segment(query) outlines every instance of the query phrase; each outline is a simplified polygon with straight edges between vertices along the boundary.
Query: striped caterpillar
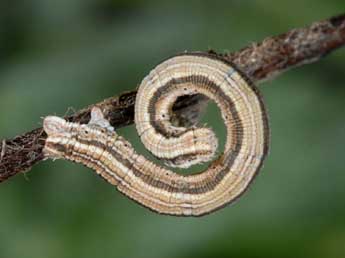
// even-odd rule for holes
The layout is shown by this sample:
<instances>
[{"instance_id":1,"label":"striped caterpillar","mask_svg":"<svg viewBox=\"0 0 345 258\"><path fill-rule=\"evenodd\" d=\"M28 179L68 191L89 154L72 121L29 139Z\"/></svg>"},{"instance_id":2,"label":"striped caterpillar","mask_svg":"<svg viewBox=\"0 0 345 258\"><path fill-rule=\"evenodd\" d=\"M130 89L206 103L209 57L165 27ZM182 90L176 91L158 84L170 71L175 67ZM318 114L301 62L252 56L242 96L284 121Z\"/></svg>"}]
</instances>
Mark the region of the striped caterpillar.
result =
<instances>
[{"instance_id":1,"label":"striped caterpillar","mask_svg":"<svg viewBox=\"0 0 345 258\"><path fill-rule=\"evenodd\" d=\"M52 159L62 158L83 164L93 169L110 183L116 186L118 190L137 202L150 209L160 213L181 216L200 216L211 212L224 206L239 197L248 187L262 165L269 149L269 129L268 120L262 98L258 90L234 65L211 54L185 53L171 58L161 63L146 76L139 87L135 107L135 122L138 133L145 147L168 166L187 168L192 165L212 160L215 155L218 144L216 136L210 128L182 127L174 126L171 122L172 107L178 97L186 95L203 94L215 102L220 109L227 133L224 151L220 156L210 163L207 169L201 173L189 175L180 175L164 167L157 165L136 152L129 142L117 134L114 129L104 117L101 109L94 107L91 112L91 119L88 124L71 123L55 116L49 116L44 119L43 126L48 136L44 149L45 156Z\"/></svg>"}]
</instances>

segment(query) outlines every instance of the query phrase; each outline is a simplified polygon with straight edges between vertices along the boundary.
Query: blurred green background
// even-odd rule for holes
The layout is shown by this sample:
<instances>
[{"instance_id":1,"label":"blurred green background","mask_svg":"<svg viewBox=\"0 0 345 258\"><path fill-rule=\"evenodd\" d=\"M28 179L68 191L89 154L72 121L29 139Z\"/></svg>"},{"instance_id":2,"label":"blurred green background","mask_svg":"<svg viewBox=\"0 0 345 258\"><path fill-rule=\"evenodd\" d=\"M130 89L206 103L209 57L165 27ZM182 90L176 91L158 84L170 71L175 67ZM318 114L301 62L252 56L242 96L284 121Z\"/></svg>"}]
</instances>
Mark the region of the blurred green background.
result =
<instances>
[{"instance_id":1,"label":"blurred green background","mask_svg":"<svg viewBox=\"0 0 345 258\"><path fill-rule=\"evenodd\" d=\"M26 176L19 175L0 185L0 258L101 257L334 257L345 257L345 118L345 69L345 48L314 64L293 70L272 81L260 85L269 111L272 134L271 152L261 172L248 192L236 203L208 216L197 218L182 218L157 215L127 199L89 170L81 166L64 161L47 161L35 166ZM202 50L233 51L269 36L344 12L344 0L330 1L318 0L262 1L161 1L69 0L49 1L45 0L15 1L0 0L0 138L9 138L39 126L42 122L41 117L51 114L64 115L69 108L77 109L124 91L134 89L149 70L166 57L185 50ZM130 141L137 142L138 138L133 126L119 130ZM205 120L212 124L213 111L205 115Z\"/></svg>"}]
</instances>

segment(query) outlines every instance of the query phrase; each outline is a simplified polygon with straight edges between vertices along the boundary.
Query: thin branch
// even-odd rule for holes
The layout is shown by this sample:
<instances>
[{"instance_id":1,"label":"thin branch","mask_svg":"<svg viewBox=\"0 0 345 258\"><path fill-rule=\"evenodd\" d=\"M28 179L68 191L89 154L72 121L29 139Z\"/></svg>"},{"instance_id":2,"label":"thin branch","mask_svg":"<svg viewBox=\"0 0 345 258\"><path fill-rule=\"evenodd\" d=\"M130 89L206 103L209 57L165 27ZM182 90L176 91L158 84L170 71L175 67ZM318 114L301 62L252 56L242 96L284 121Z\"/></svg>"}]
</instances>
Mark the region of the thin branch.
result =
<instances>
[{"instance_id":1,"label":"thin branch","mask_svg":"<svg viewBox=\"0 0 345 258\"><path fill-rule=\"evenodd\" d=\"M284 71L296 66L317 61L322 57L345 44L345 14L343 14L323 21L313 23L308 27L298 29L294 29L288 32L277 36L266 38L260 43L255 43L234 53L226 54L216 54L232 62L257 84L280 74ZM41 127L14 138L2 141L0 153L0 182L4 181L9 178L21 172L27 172L34 165L43 159L42 148L43 148L46 136ZM92 106L96 105L102 109L106 117L116 129L133 123L135 97L137 91L131 91L105 100ZM207 99L201 95L197 95L190 97L183 97L178 100L174 107L174 123L187 125L197 123L202 112L207 104ZM83 123L87 123L89 119L90 106L66 118L70 121Z\"/></svg>"}]
</instances>

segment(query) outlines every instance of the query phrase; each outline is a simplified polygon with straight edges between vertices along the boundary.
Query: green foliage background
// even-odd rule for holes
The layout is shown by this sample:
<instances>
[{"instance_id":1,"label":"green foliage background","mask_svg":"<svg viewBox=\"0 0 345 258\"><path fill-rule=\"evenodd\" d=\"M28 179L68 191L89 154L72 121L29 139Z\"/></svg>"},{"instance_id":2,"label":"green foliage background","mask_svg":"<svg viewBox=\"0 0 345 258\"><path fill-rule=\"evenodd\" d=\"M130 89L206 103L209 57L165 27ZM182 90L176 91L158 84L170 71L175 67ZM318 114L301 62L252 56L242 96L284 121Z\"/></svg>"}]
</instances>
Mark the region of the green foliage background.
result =
<instances>
[{"instance_id":1,"label":"green foliage background","mask_svg":"<svg viewBox=\"0 0 345 258\"><path fill-rule=\"evenodd\" d=\"M260 85L269 111L272 134L271 152L263 169L248 192L236 203L211 215L199 218L177 218L157 215L127 199L89 170L81 166L63 161L47 161L35 166L26 176L20 175L0 185L0 257L56 258L63 257L255 257L345 257L345 251L345 117L345 81L344 77L345 49L341 49L323 60L291 71L270 82ZM1 0L0 8L0 137L9 138L41 125L41 117L51 114L64 115L69 107L77 109L137 86L150 69L167 57L185 50L201 50L234 51L255 41L344 12L345 0L329 1L320 0L292 1L237 0L227 1L153 1L69 0L49 1L45 0L11 1ZM119 130L120 134L137 143L136 131L132 127ZM205 118L211 125L214 110L210 109Z\"/></svg>"}]
</instances>

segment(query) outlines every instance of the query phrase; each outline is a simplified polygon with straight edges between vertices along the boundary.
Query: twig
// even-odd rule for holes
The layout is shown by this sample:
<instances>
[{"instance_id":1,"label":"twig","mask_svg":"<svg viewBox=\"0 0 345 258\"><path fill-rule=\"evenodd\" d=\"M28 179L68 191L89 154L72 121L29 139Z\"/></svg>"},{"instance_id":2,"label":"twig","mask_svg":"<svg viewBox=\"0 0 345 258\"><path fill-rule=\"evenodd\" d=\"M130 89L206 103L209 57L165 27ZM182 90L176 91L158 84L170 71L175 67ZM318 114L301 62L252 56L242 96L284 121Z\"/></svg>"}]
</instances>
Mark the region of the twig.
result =
<instances>
[{"instance_id":1,"label":"twig","mask_svg":"<svg viewBox=\"0 0 345 258\"><path fill-rule=\"evenodd\" d=\"M216 54L232 62L245 73L257 84L280 74L284 71L296 66L317 61L322 57L345 44L345 14L343 14L323 21L313 23L308 27L298 29L294 29L286 33L264 39L261 43L255 43L236 52L228 54ZM4 181L9 178L21 172L25 172L44 158L42 152L46 136L41 127L16 137L14 139L4 140L1 147L0 170L0 182ZM116 129L133 123L135 97L137 91L131 91L105 100L92 106L97 106L101 108L107 118ZM198 122L200 115L207 103L207 99L201 95L195 95L191 97L183 97L178 100L174 107L174 122L178 124L194 124ZM67 117L68 120L76 122L84 123L88 122L90 114L90 106L77 112L72 115Z\"/></svg>"}]
</instances>

